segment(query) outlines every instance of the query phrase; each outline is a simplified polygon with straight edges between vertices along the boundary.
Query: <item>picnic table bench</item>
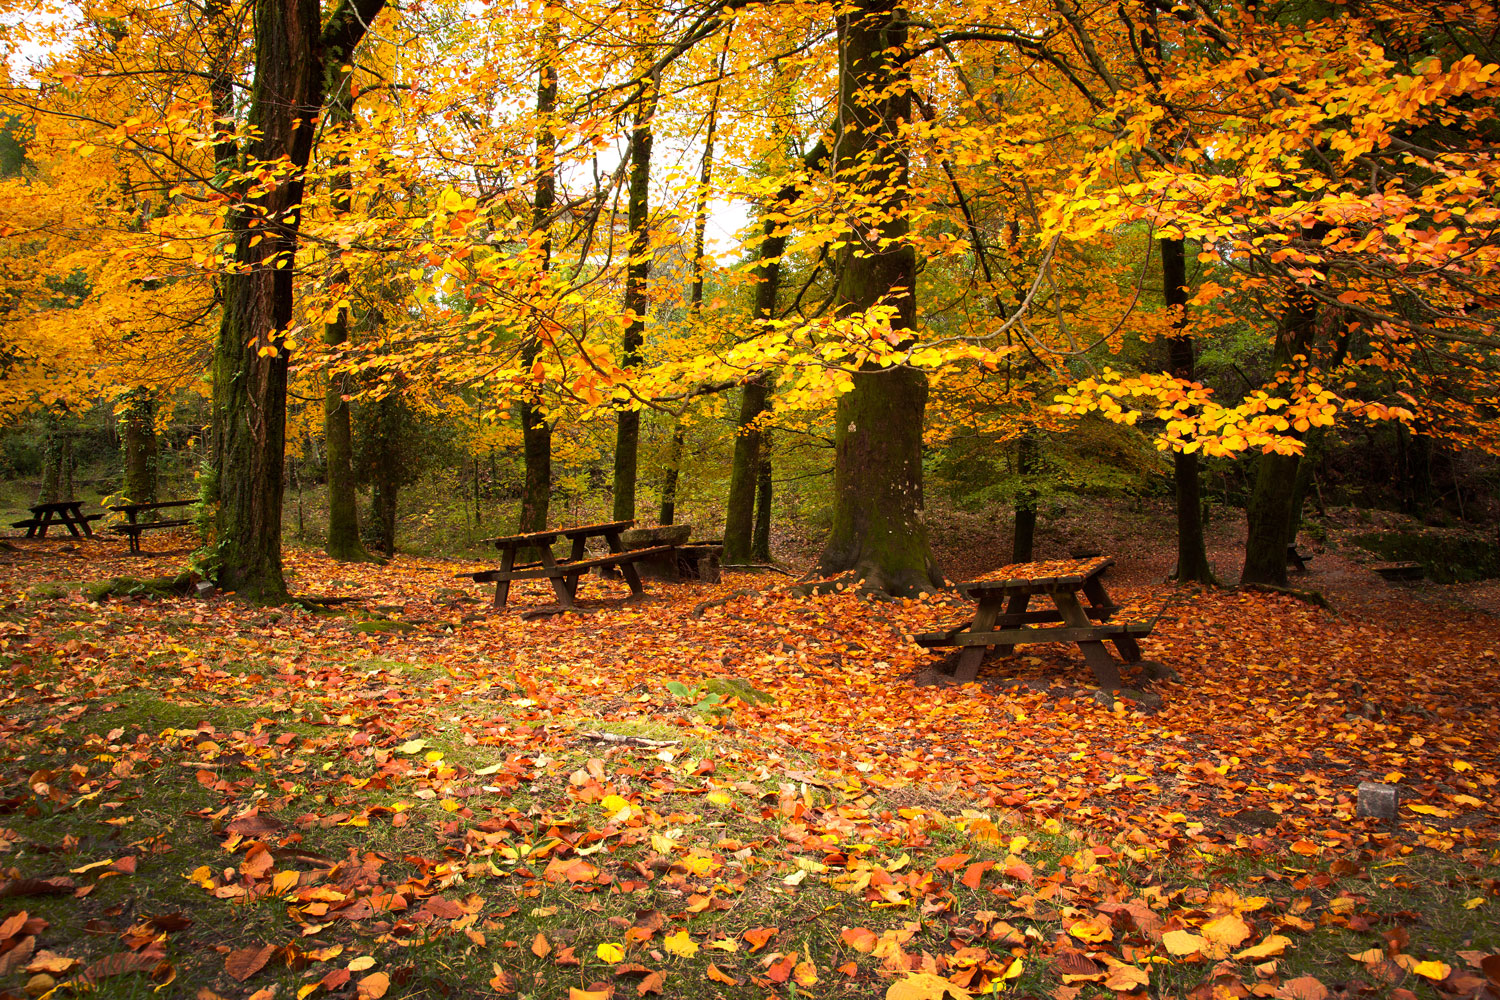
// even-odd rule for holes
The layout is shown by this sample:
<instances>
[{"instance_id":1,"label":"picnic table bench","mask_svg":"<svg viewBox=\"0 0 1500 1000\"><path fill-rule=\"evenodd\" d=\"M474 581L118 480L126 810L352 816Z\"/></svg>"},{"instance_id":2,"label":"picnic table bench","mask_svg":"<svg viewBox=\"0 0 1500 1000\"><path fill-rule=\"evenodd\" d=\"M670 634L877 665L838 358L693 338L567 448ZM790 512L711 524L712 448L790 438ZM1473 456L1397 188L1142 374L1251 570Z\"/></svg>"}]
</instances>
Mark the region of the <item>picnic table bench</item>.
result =
<instances>
[{"instance_id":1,"label":"picnic table bench","mask_svg":"<svg viewBox=\"0 0 1500 1000\"><path fill-rule=\"evenodd\" d=\"M140 554L140 534L144 531L181 527L194 524L194 518L182 518L142 522L138 520L139 513L194 505L198 503L197 498L149 503L128 503L110 506L108 510L126 514L127 523L110 526L110 531L128 536L130 553Z\"/></svg>"},{"instance_id":2,"label":"picnic table bench","mask_svg":"<svg viewBox=\"0 0 1500 1000\"><path fill-rule=\"evenodd\" d=\"M50 527L54 525L66 525L74 538L93 535L90 522L102 518L102 514L84 515L81 510L83 502L74 500L42 503L30 506L32 517L11 523L11 527L27 529L25 537L45 538Z\"/></svg>"},{"instance_id":3,"label":"picnic table bench","mask_svg":"<svg viewBox=\"0 0 1500 1000\"><path fill-rule=\"evenodd\" d=\"M635 597L644 593L640 579L633 564L637 561L671 550L667 545L628 550L621 544L620 533L634 524L632 519L570 528L553 529L488 539L501 551L501 566L497 569L458 573L458 577L471 579L478 583L495 582L494 606L505 607L512 581L544 578L550 581L559 602L564 608L574 609L578 581L588 570L600 567L618 567ZM603 536L611 552L601 557L585 558L587 539ZM572 543L570 556L558 560L551 548L558 538L568 538ZM518 552L535 547L540 558L534 562L516 563Z\"/></svg>"},{"instance_id":4,"label":"picnic table bench","mask_svg":"<svg viewBox=\"0 0 1500 1000\"><path fill-rule=\"evenodd\" d=\"M978 603L973 620L944 631L915 635L913 640L925 647L962 647L952 677L961 684L975 679L987 647L996 646L1002 654L1009 654L1016 644L1038 642L1069 642L1078 644L1101 689L1116 690L1121 687L1119 665L1104 644L1111 641L1126 663L1142 662L1138 639L1152 633L1154 621L1111 621L1120 608L1111 602L1100 578L1115 560L1106 558L1012 564L998 568L980 578L955 585L958 590ZM1027 611L1033 596L1048 596L1054 608ZM1079 591L1089 603L1080 602Z\"/></svg>"}]
</instances>

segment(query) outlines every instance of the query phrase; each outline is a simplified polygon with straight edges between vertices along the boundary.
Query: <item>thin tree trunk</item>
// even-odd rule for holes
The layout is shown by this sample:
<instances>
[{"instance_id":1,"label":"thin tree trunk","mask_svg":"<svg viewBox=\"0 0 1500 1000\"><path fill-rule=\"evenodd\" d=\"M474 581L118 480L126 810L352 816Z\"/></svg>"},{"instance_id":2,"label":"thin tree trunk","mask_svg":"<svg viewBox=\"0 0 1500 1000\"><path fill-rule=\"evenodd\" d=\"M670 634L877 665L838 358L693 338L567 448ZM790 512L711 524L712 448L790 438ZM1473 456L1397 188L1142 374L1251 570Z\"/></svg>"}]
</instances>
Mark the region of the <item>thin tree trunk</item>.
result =
<instances>
[{"instance_id":1,"label":"thin tree trunk","mask_svg":"<svg viewBox=\"0 0 1500 1000\"><path fill-rule=\"evenodd\" d=\"M1207 555L1204 531L1198 453L1177 451L1173 456L1177 536L1177 560L1174 576L1179 582L1193 582L1212 585L1216 583ZM1184 242L1180 239L1164 239L1159 242L1163 260L1164 298L1167 308L1176 312L1173 328L1184 329L1187 321L1186 260ZM1190 381L1195 380L1195 347L1192 336L1184 335L1167 338L1168 367L1174 377Z\"/></svg>"},{"instance_id":2,"label":"thin tree trunk","mask_svg":"<svg viewBox=\"0 0 1500 1000\"><path fill-rule=\"evenodd\" d=\"M57 414L47 410L43 416L43 461L41 481L36 502L40 504L58 502L62 500L63 441L64 437Z\"/></svg>"},{"instance_id":3,"label":"thin tree trunk","mask_svg":"<svg viewBox=\"0 0 1500 1000\"><path fill-rule=\"evenodd\" d=\"M658 523L662 525L670 525L674 523L680 469L685 440L685 428L679 420L673 427L662 485L660 509Z\"/></svg>"},{"instance_id":4,"label":"thin tree trunk","mask_svg":"<svg viewBox=\"0 0 1500 1000\"><path fill-rule=\"evenodd\" d=\"M1022 484L1016 496L1012 552L1012 563L1031 562L1034 557L1034 544L1037 515L1037 496L1032 481L1039 467L1040 451L1035 431L1028 430L1017 442L1017 472Z\"/></svg>"},{"instance_id":5,"label":"thin tree trunk","mask_svg":"<svg viewBox=\"0 0 1500 1000\"><path fill-rule=\"evenodd\" d=\"M144 388L137 388L126 394L122 417L125 458L123 493L133 503L155 503L157 498L158 447L155 426L157 403L154 393ZM143 519L154 511L140 512Z\"/></svg>"},{"instance_id":6,"label":"thin tree trunk","mask_svg":"<svg viewBox=\"0 0 1500 1000\"><path fill-rule=\"evenodd\" d=\"M369 423L371 436L367 449L370 459L371 500L375 545L387 558L395 555L397 508L401 476L402 402L394 392L372 403L376 409Z\"/></svg>"},{"instance_id":7,"label":"thin tree trunk","mask_svg":"<svg viewBox=\"0 0 1500 1000\"><path fill-rule=\"evenodd\" d=\"M556 7L548 2L544 9L537 97L538 122L536 140L537 173L531 224L532 233L541 233L538 267L544 281L550 266L551 245L550 220L556 197L556 138L552 122L558 89L557 57L560 31ZM519 403L523 442L524 480L518 534L544 530L548 520L552 474L552 428L540 406L540 383L533 378ZM532 370L541 355L542 340L534 328L523 347L522 358L525 369Z\"/></svg>"},{"instance_id":8,"label":"thin tree trunk","mask_svg":"<svg viewBox=\"0 0 1500 1000\"><path fill-rule=\"evenodd\" d=\"M759 470L763 435L757 421L766 408L768 396L767 381L764 376L756 376L742 387L726 512L723 559L731 565L753 562L753 536L756 481ZM764 269L757 291L758 300L763 291L773 285L779 273L779 264ZM774 286L769 293L774 296Z\"/></svg>"},{"instance_id":9,"label":"thin tree trunk","mask_svg":"<svg viewBox=\"0 0 1500 1000\"><path fill-rule=\"evenodd\" d=\"M771 558L770 549L771 507L773 497L772 468L770 449L769 432L764 437L757 479L755 519L751 550L752 562L769 563Z\"/></svg>"},{"instance_id":10,"label":"thin tree trunk","mask_svg":"<svg viewBox=\"0 0 1500 1000\"><path fill-rule=\"evenodd\" d=\"M837 19L840 37L839 118L835 168L842 182L862 187L881 209L875 233L857 232L841 254L841 273L834 304L838 314L858 313L882 302L894 307L891 329L904 336L914 325L916 258L909 241L909 158L899 129L912 120L905 17L897 0L858 0ZM922 519L923 495L922 439L928 380L921 370L897 367L854 374L852 390L841 397L836 412L833 526L817 567L824 577L852 573L867 588L902 596L943 585Z\"/></svg>"},{"instance_id":11,"label":"thin tree trunk","mask_svg":"<svg viewBox=\"0 0 1500 1000\"><path fill-rule=\"evenodd\" d=\"M649 304L647 285L650 272L649 181L653 137L652 126L657 97L654 81L639 98L629 144L631 161L628 190L628 228L632 236L623 305L627 319L622 341L621 368L628 370L639 364ZM613 479L613 520L635 520L640 426L640 412L627 407L618 413Z\"/></svg>"},{"instance_id":12,"label":"thin tree trunk","mask_svg":"<svg viewBox=\"0 0 1500 1000\"><path fill-rule=\"evenodd\" d=\"M363 562L373 560L362 541L358 513L358 500L353 467L353 443L350 408L343 390L344 375L336 372L329 377L324 399L324 419L329 517L325 551L334 561ZM351 206L347 156L341 153L334 164L336 172L331 180L331 208L335 216L346 215ZM353 126L352 90L346 74L329 104L328 121L336 129L344 130ZM323 343L336 347L346 342L349 334L349 310L341 305L334 320L324 325ZM348 271L340 268L334 284L346 288L350 281ZM302 521L299 512L299 535Z\"/></svg>"}]
</instances>

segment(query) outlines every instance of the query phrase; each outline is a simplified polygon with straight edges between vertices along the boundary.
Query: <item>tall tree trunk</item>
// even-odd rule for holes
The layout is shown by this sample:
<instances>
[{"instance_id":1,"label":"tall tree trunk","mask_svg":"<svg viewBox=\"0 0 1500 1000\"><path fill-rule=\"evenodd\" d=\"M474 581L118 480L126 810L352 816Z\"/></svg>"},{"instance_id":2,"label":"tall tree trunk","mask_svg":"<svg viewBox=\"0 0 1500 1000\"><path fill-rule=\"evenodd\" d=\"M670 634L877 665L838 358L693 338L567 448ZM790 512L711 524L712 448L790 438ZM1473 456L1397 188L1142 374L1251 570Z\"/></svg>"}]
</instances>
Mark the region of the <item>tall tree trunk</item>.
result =
<instances>
[{"instance_id":1,"label":"tall tree trunk","mask_svg":"<svg viewBox=\"0 0 1500 1000\"><path fill-rule=\"evenodd\" d=\"M1259 456L1252 490L1247 506L1248 530L1241 583L1256 583L1283 586L1287 584L1287 547L1293 540L1293 514L1296 502L1296 487L1300 456L1268 453ZM1307 354L1315 332L1319 304L1311 296L1294 294L1278 336L1275 361L1278 368L1288 365L1295 356Z\"/></svg>"},{"instance_id":2,"label":"tall tree trunk","mask_svg":"<svg viewBox=\"0 0 1500 1000\"><path fill-rule=\"evenodd\" d=\"M277 184L254 187L225 221L234 248L232 269L224 276L222 318L213 361L213 400L214 474L206 485L206 498L216 508L217 580L222 588L256 601L282 601L287 594L281 567L281 528L289 352L284 334L293 317L293 277L305 176L324 99L385 0L340 0L324 26L317 0L254 0L254 82L248 100L249 120L254 136L243 151L251 162L283 162L286 170Z\"/></svg>"},{"instance_id":3,"label":"tall tree trunk","mask_svg":"<svg viewBox=\"0 0 1500 1000\"><path fill-rule=\"evenodd\" d=\"M621 367L627 370L639 364L649 306L647 287L650 271L649 183L653 135L651 126L658 96L652 80L639 98L629 144L631 161L628 190L628 228L632 236L623 305L627 319L622 341ZM618 413L613 478L613 520L634 520L636 513L640 412L627 407Z\"/></svg>"},{"instance_id":4,"label":"tall tree trunk","mask_svg":"<svg viewBox=\"0 0 1500 1000\"><path fill-rule=\"evenodd\" d=\"M335 372L329 378L324 401L324 424L329 514L329 523L325 552L337 561L360 562L373 560L362 541L358 515L358 500L353 467L353 444L350 407L344 396L344 375ZM347 156L340 152L334 165L336 171L330 182L332 210L336 216L347 214L351 206ZM353 126L351 82L347 74L341 79L329 108L328 123L341 130ZM330 346L342 345L349 337L349 309L340 307L334 320L324 325L323 341ZM349 275L342 267L334 282L341 287L349 286Z\"/></svg>"},{"instance_id":5,"label":"tall tree trunk","mask_svg":"<svg viewBox=\"0 0 1500 1000\"><path fill-rule=\"evenodd\" d=\"M899 334L911 330L915 319L915 251L908 242L909 160L899 128L912 119L906 26L898 0L857 0L837 19L840 37L839 122L835 168L842 182L861 188L880 210L878 222L856 232L841 256L842 271L833 304L841 315L863 311L883 301L895 308L891 326ZM858 372L837 405L833 526L817 566L823 576L851 573L867 588L904 596L943 584L922 519L923 491L922 437L927 393L927 377L919 370L901 367Z\"/></svg>"},{"instance_id":6,"label":"tall tree trunk","mask_svg":"<svg viewBox=\"0 0 1500 1000\"><path fill-rule=\"evenodd\" d=\"M756 485L756 508L751 550L752 561L768 563L771 557L770 548L771 504L773 500L769 432L764 437Z\"/></svg>"},{"instance_id":7,"label":"tall tree trunk","mask_svg":"<svg viewBox=\"0 0 1500 1000\"><path fill-rule=\"evenodd\" d=\"M534 194L531 228L533 234L541 234L538 267L544 280L550 268L551 243L550 224L556 197L556 138L552 120L558 89L557 63L560 31L555 4L547 3L544 7L536 107L538 118L536 141L537 175ZM540 405L540 382L532 378L520 402L520 418L523 441L524 483L517 533L527 533L547 528L552 476L552 427ZM535 327L522 348L523 366L529 371L537 364L543 346L539 332ZM539 316L533 323L540 324L542 320Z\"/></svg>"},{"instance_id":8,"label":"tall tree trunk","mask_svg":"<svg viewBox=\"0 0 1500 1000\"><path fill-rule=\"evenodd\" d=\"M1032 484L1040 463L1040 449L1035 430L1029 430L1017 441L1017 472L1022 484L1016 496L1012 552L1012 562L1028 562L1034 559L1034 544L1037 515L1037 492Z\"/></svg>"},{"instance_id":9,"label":"tall tree trunk","mask_svg":"<svg viewBox=\"0 0 1500 1000\"><path fill-rule=\"evenodd\" d=\"M670 525L674 523L681 462L685 441L685 429L680 419L673 427L662 485L660 508L658 523L662 525Z\"/></svg>"},{"instance_id":10,"label":"tall tree trunk","mask_svg":"<svg viewBox=\"0 0 1500 1000\"><path fill-rule=\"evenodd\" d=\"M158 400L153 392L145 388L137 388L126 394L121 423L125 448L125 459L123 493L133 503L153 503L157 501L157 466L158 448L155 425ZM155 514L149 510L141 515Z\"/></svg>"},{"instance_id":11,"label":"tall tree trunk","mask_svg":"<svg viewBox=\"0 0 1500 1000\"><path fill-rule=\"evenodd\" d=\"M370 464L372 526L370 533L377 548L388 558L395 555L397 505L401 480L403 402L396 393L391 393L373 402L374 412L368 423L370 434L367 448Z\"/></svg>"},{"instance_id":12,"label":"tall tree trunk","mask_svg":"<svg viewBox=\"0 0 1500 1000\"><path fill-rule=\"evenodd\" d=\"M1179 582L1216 583L1207 555L1204 533L1199 462L1200 454L1177 451L1173 455L1177 537L1177 560L1174 576ZM1175 313L1174 328L1181 330L1186 327L1188 294L1184 242L1180 239L1162 239L1159 244L1162 253L1165 305ZM1192 336L1184 335L1167 338L1168 367L1174 377L1190 381L1195 380L1195 346Z\"/></svg>"},{"instance_id":13,"label":"tall tree trunk","mask_svg":"<svg viewBox=\"0 0 1500 1000\"><path fill-rule=\"evenodd\" d=\"M756 480L759 471L763 433L756 421L766 409L768 394L765 375L758 375L744 384L741 394L726 511L723 560L730 565L753 562L753 535ZM774 283L780 264L762 269L761 285L757 286L758 301L762 291Z\"/></svg>"},{"instance_id":14,"label":"tall tree trunk","mask_svg":"<svg viewBox=\"0 0 1500 1000\"><path fill-rule=\"evenodd\" d=\"M64 499L62 484L63 468L65 463L63 450L65 439L58 416L49 410L43 416L42 476L36 502L40 504L59 502Z\"/></svg>"}]
</instances>

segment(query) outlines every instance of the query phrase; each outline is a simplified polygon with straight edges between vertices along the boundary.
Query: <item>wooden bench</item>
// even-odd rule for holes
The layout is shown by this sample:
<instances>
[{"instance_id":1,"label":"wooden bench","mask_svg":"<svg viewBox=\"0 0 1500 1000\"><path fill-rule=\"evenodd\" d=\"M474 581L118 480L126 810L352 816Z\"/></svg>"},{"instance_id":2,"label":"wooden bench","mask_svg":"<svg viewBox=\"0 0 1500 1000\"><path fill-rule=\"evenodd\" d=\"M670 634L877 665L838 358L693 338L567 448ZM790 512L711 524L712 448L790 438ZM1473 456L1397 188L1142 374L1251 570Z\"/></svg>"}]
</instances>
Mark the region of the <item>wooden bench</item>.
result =
<instances>
[{"instance_id":1,"label":"wooden bench","mask_svg":"<svg viewBox=\"0 0 1500 1000\"><path fill-rule=\"evenodd\" d=\"M1372 567L1376 573L1386 580L1391 581L1404 581L1419 580L1423 578L1425 574L1423 564L1415 562L1396 562L1392 563L1377 564Z\"/></svg>"},{"instance_id":2,"label":"wooden bench","mask_svg":"<svg viewBox=\"0 0 1500 1000\"><path fill-rule=\"evenodd\" d=\"M1313 556L1300 554L1298 551L1295 543L1289 543L1287 547L1286 559L1289 566L1293 566L1298 572L1307 572L1307 564L1312 561Z\"/></svg>"},{"instance_id":3,"label":"wooden bench","mask_svg":"<svg viewBox=\"0 0 1500 1000\"><path fill-rule=\"evenodd\" d=\"M195 525L195 518L182 518L145 522L137 520L139 513L188 506L199 503L198 499L185 499L150 503L130 503L111 506L106 509L125 514L127 519L126 523L110 526L110 531L127 536L131 554L140 554L140 533L149 530L160 530Z\"/></svg>"},{"instance_id":4,"label":"wooden bench","mask_svg":"<svg viewBox=\"0 0 1500 1000\"><path fill-rule=\"evenodd\" d=\"M82 501L60 501L37 504L29 508L33 516L16 522L11 522L11 527L27 529L25 538L46 538L49 529L56 525L66 526L75 538L94 535L89 522L103 518L102 514L84 515L81 510Z\"/></svg>"}]
</instances>

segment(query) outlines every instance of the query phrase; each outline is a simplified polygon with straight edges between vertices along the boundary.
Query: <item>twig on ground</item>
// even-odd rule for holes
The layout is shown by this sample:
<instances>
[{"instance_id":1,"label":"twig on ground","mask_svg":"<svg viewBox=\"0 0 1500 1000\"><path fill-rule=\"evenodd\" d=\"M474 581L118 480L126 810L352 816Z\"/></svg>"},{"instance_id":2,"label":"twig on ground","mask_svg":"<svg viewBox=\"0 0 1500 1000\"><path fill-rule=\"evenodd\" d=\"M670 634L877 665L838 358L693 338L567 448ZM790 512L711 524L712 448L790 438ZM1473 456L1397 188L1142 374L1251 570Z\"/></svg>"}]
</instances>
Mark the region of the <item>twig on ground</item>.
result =
<instances>
[{"instance_id":1,"label":"twig on ground","mask_svg":"<svg viewBox=\"0 0 1500 1000\"><path fill-rule=\"evenodd\" d=\"M779 573L791 577L796 577L796 574L781 567L767 564L721 564L720 568L726 570L735 570L739 571L752 570L764 570Z\"/></svg>"},{"instance_id":2,"label":"twig on ground","mask_svg":"<svg viewBox=\"0 0 1500 1000\"><path fill-rule=\"evenodd\" d=\"M585 732L578 734L579 738L603 742L621 744L651 748L664 748L680 746L680 742L673 740L660 740L637 736L619 734L607 732Z\"/></svg>"}]
</instances>

